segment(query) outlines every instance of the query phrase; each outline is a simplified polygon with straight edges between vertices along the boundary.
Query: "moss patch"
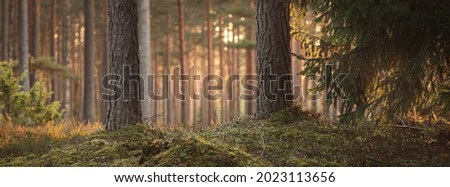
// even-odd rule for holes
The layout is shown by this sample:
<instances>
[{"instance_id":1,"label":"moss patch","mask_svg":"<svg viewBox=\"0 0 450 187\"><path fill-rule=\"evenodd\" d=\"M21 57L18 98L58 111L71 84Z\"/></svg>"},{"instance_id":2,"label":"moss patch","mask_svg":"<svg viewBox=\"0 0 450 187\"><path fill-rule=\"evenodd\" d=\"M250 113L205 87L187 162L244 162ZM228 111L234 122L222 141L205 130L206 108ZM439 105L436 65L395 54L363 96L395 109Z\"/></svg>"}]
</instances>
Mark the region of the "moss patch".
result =
<instances>
[{"instance_id":1,"label":"moss patch","mask_svg":"<svg viewBox=\"0 0 450 187\"><path fill-rule=\"evenodd\" d=\"M215 144L197 135L192 135L180 141L177 145L153 157L142 165L144 166L153 166L164 167L171 166L188 167L193 166L216 167L225 167L248 166L268 166L269 164L262 162L251 155L235 147L228 147L223 145Z\"/></svg>"},{"instance_id":2,"label":"moss patch","mask_svg":"<svg viewBox=\"0 0 450 187\"><path fill-rule=\"evenodd\" d=\"M0 164L3 166L137 166L141 153L141 149L146 139L144 134L146 129L144 126L137 125L121 129L114 132L102 132L89 136L76 138L68 142L63 146L56 148L54 148L42 155L36 155L32 154L24 156L4 158Z\"/></svg>"}]
</instances>

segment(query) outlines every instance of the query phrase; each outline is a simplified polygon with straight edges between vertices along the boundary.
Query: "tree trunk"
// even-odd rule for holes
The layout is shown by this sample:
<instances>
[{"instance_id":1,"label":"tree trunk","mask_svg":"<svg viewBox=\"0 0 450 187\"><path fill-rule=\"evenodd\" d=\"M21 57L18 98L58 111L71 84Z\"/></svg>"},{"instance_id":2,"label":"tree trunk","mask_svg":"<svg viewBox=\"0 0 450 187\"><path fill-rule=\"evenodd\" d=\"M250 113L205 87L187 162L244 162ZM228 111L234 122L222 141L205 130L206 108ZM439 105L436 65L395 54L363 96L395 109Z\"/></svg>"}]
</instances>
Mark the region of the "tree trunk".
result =
<instances>
[{"instance_id":1,"label":"tree trunk","mask_svg":"<svg viewBox=\"0 0 450 187\"><path fill-rule=\"evenodd\" d=\"M102 73L102 76L100 80L101 82L108 73L109 65L109 40L108 42L109 36L109 26L108 7L108 1L110 0L104 0L105 9L104 10L104 24L103 51ZM106 124L107 118L106 119L107 113L108 102L101 100L102 105L101 106L101 116L102 122ZM100 93L106 93L107 89L102 86L102 92Z\"/></svg>"},{"instance_id":2,"label":"tree trunk","mask_svg":"<svg viewBox=\"0 0 450 187\"><path fill-rule=\"evenodd\" d=\"M141 103L142 121L146 124L150 123L153 116L151 113L151 106L155 101L150 101L150 98L148 92L154 90L153 87L148 86L153 84L156 81L149 82L148 75L154 73L150 73L152 66L151 62L150 31L150 0L138 0L138 35L139 45L140 75L144 78L144 82L141 86L141 90L144 94L144 99ZM155 79L156 77L152 78Z\"/></svg>"},{"instance_id":3,"label":"tree trunk","mask_svg":"<svg viewBox=\"0 0 450 187\"><path fill-rule=\"evenodd\" d=\"M11 11L10 22L12 26L11 32L13 36L12 35L11 48L10 58L15 59L19 59L19 47L20 43L19 36L20 35L19 30L20 9L19 6L20 1L12 0L11 1Z\"/></svg>"},{"instance_id":4,"label":"tree trunk","mask_svg":"<svg viewBox=\"0 0 450 187\"><path fill-rule=\"evenodd\" d=\"M30 90L29 66L28 61L28 55L29 57L28 48L28 21L27 17L28 15L27 0L20 0L19 3L19 41L20 39L19 46L19 73L24 76L21 82L24 91L27 92Z\"/></svg>"},{"instance_id":5,"label":"tree trunk","mask_svg":"<svg viewBox=\"0 0 450 187\"><path fill-rule=\"evenodd\" d=\"M183 0L178 0L178 4L179 24L179 38L180 44L179 42L180 54L180 72L181 76L186 74L185 59L185 32L184 15ZM182 82L180 82L181 86L181 93L186 95L186 97L181 99L181 123L184 124L188 123L189 113L188 106L189 108L188 99L188 92L186 84Z\"/></svg>"},{"instance_id":6,"label":"tree trunk","mask_svg":"<svg viewBox=\"0 0 450 187\"><path fill-rule=\"evenodd\" d=\"M38 0L31 0L30 2L31 6L30 19L31 36L30 45L30 55L32 58L34 60L38 58L39 54L38 55L39 49L39 43L40 23L40 1ZM35 71L30 71L30 87L32 87L35 83L37 81Z\"/></svg>"},{"instance_id":7,"label":"tree trunk","mask_svg":"<svg viewBox=\"0 0 450 187\"><path fill-rule=\"evenodd\" d=\"M138 24L137 5L136 0L109 0L109 7L110 29L110 58L111 62L110 67L110 73L124 76L121 79L121 88L123 88L123 94L119 99L109 98L109 107L106 128L108 130L115 130L121 127L139 123L141 118L141 108L139 98L139 84L135 84L131 81L132 75L139 75L138 30ZM117 93L122 90L114 85L109 85L110 89L115 91ZM138 82L142 84L143 80Z\"/></svg>"},{"instance_id":8,"label":"tree trunk","mask_svg":"<svg viewBox=\"0 0 450 187\"><path fill-rule=\"evenodd\" d=\"M249 47L246 50L246 76L251 76L253 73L253 69L255 62L254 64L253 48ZM246 101L246 114L249 115L253 114L254 111L253 104L255 97L252 97L250 101ZM246 36L247 40L252 41L254 37L254 26L252 25L250 25L246 27ZM254 8L254 2L249 0L250 4L249 6L251 10L252 9ZM255 91L254 94L256 93L256 89L251 91Z\"/></svg>"},{"instance_id":9,"label":"tree trunk","mask_svg":"<svg viewBox=\"0 0 450 187\"><path fill-rule=\"evenodd\" d=\"M170 121L171 110L172 112L171 105L172 107L171 102L173 102L173 98L171 98L170 90L171 86L171 84L170 77L168 77L162 81L164 81L163 85L165 89L164 92L166 100L165 104L166 108L165 113L165 121L167 125L171 120ZM170 35L171 15L169 11L168 13L167 24L166 43L166 61L164 65L164 74L167 76L171 75L170 74L170 64L171 60L170 47Z\"/></svg>"},{"instance_id":10,"label":"tree trunk","mask_svg":"<svg viewBox=\"0 0 450 187\"><path fill-rule=\"evenodd\" d=\"M274 0L257 0L257 53L258 59L257 68L258 76L259 95L257 103L257 115L261 118L266 117L273 113L288 107L291 106L292 102L291 98L285 98L292 94L291 71L290 42L289 7L290 1L286 0L272 1ZM271 80L277 80L275 84L271 84Z\"/></svg>"},{"instance_id":11,"label":"tree trunk","mask_svg":"<svg viewBox=\"0 0 450 187\"><path fill-rule=\"evenodd\" d=\"M8 33L8 24L9 26L8 19L8 9L7 11L8 4L8 0L2 0L2 39L2 53L1 60L4 61L8 60L9 59L8 54L8 38L9 40Z\"/></svg>"},{"instance_id":12,"label":"tree trunk","mask_svg":"<svg viewBox=\"0 0 450 187\"><path fill-rule=\"evenodd\" d=\"M61 41L62 47L62 64L64 67L68 67L70 58L69 59L70 44L70 40L69 42L71 29L70 26L70 14L68 13L70 9L70 3L68 0L64 0L63 2L62 19L62 43ZM62 104L63 108L65 111L65 118L69 117L71 112L70 107L70 80L68 79L64 79L63 81L62 94L63 94L62 99Z\"/></svg>"},{"instance_id":13,"label":"tree trunk","mask_svg":"<svg viewBox=\"0 0 450 187\"><path fill-rule=\"evenodd\" d=\"M239 47L234 49L233 74L239 77L239 79L238 80L233 82L233 94L232 111L233 115L232 116L233 118L238 116L241 114L240 109L240 51ZM233 36L233 41L236 43L240 42L239 41L240 30L239 28L239 24L235 29L234 27Z\"/></svg>"},{"instance_id":14,"label":"tree trunk","mask_svg":"<svg viewBox=\"0 0 450 187\"><path fill-rule=\"evenodd\" d=\"M223 61L224 56L223 51L224 53L223 44L223 24L222 26L223 18L221 17L219 17L219 60L221 76L222 80L223 80L222 85L222 91L221 110L221 123L227 122L226 121L227 108L226 105L226 89L225 85L226 81L225 76L225 68L224 59Z\"/></svg>"},{"instance_id":15,"label":"tree trunk","mask_svg":"<svg viewBox=\"0 0 450 187\"><path fill-rule=\"evenodd\" d=\"M85 122L95 122L95 48L94 44L95 40L94 35L95 17L94 13L95 9L94 5L94 1L90 0L85 0L85 55L84 88L84 101L83 118Z\"/></svg>"},{"instance_id":16,"label":"tree trunk","mask_svg":"<svg viewBox=\"0 0 450 187\"><path fill-rule=\"evenodd\" d=\"M211 0L207 0L207 47L208 67L208 75L212 75L214 70L213 69L213 54L212 29L211 10ZM208 94L207 103L208 103L207 110L208 112L207 116L207 120L208 126L212 121L212 119L214 111L214 102L213 102L211 97L211 93ZM208 83L209 85L211 80L209 77L208 79Z\"/></svg>"},{"instance_id":17,"label":"tree trunk","mask_svg":"<svg viewBox=\"0 0 450 187\"><path fill-rule=\"evenodd\" d=\"M51 3L51 9L50 32L50 53L50 57L53 58L54 63L57 63L56 59L55 46L55 31L56 5L56 0L52 0ZM51 81L52 87L52 95L51 99L52 101L56 101L56 97L57 89L56 91L57 84L57 80L54 78L53 77Z\"/></svg>"}]
</instances>

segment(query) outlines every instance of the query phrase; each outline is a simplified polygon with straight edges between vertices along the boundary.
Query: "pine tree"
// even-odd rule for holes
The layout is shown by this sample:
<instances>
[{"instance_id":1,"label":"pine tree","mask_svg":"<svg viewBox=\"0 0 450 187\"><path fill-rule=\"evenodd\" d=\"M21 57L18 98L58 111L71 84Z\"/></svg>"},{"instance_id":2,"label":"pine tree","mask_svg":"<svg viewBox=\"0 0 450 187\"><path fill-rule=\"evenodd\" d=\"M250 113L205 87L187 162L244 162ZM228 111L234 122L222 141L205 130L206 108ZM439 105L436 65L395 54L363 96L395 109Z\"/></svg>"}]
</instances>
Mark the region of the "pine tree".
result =
<instances>
[{"instance_id":1,"label":"pine tree","mask_svg":"<svg viewBox=\"0 0 450 187\"><path fill-rule=\"evenodd\" d=\"M138 26L138 19L137 4L136 0L110 0L109 5L110 31L110 73L120 75L125 71L127 75L123 75L121 83L122 83L123 93L122 97L118 99L110 99L106 126L107 130L115 130L121 127L134 124L141 122L141 104L139 100L139 93L141 81L139 81L139 84L134 84L131 80L133 75L139 75ZM116 92L120 92L116 86L114 88Z\"/></svg>"},{"instance_id":2,"label":"pine tree","mask_svg":"<svg viewBox=\"0 0 450 187\"><path fill-rule=\"evenodd\" d=\"M289 9L290 3L288 0L273 1L272 0L257 0L257 53L258 59L257 66L259 91L259 95L257 103L257 115L260 117L265 117L273 113L281 110L292 105L292 101L288 97L292 94L291 73L290 40ZM270 84L274 76L270 74L274 74L276 78L276 84Z\"/></svg>"}]
</instances>

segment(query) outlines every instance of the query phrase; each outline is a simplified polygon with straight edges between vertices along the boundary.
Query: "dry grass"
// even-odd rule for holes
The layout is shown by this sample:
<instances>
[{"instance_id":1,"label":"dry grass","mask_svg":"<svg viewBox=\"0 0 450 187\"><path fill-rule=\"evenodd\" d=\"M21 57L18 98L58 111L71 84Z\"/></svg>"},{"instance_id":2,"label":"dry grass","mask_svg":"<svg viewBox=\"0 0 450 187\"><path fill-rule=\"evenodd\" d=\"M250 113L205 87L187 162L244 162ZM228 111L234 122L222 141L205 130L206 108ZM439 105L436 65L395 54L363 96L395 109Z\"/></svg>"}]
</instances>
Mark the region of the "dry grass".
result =
<instances>
[{"instance_id":1,"label":"dry grass","mask_svg":"<svg viewBox=\"0 0 450 187\"><path fill-rule=\"evenodd\" d=\"M29 153L31 151L44 152L52 147L57 146L74 138L89 135L103 130L101 123L85 124L71 120L62 123L58 123L50 122L44 125L40 126L27 127L8 123L9 124L0 125L0 156L17 156Z\"/></svg>"}]
</instances>

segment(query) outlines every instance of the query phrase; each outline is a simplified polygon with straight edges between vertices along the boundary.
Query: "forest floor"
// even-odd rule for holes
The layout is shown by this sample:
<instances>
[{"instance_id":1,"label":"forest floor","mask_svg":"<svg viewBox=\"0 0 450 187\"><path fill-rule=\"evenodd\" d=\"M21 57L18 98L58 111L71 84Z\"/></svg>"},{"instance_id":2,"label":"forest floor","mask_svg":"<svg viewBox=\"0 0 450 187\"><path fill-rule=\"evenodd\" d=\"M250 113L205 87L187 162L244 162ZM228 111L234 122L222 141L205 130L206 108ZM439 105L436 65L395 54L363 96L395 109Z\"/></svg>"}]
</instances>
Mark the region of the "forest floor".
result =
<instances>
[{"instance_id":1,"label":"forest floor","mask_svg":"<svg viewBox=\"0 0 450 187\"><path fill-rule=\"evenodd\" d=\"M112 132L106 132L102 130L90 130L91 134L80 134L63 139L59 138L25 139L20 142L0 144L0 166L450 166L450 143L449 134L443 133L441 127L424 128L420 130L411 128L398 128L387 125L369 125L365 124L345 125L334 124L320 119L318 115L302 111L294 107L280 112L265 120L255 120L248 117L243 117L209 130L201 131L190 131L174 128L159 130L140 125L131 126ZM6 134L0 134L0 140L5 141Z\"/></svg>"}]
</instances>

